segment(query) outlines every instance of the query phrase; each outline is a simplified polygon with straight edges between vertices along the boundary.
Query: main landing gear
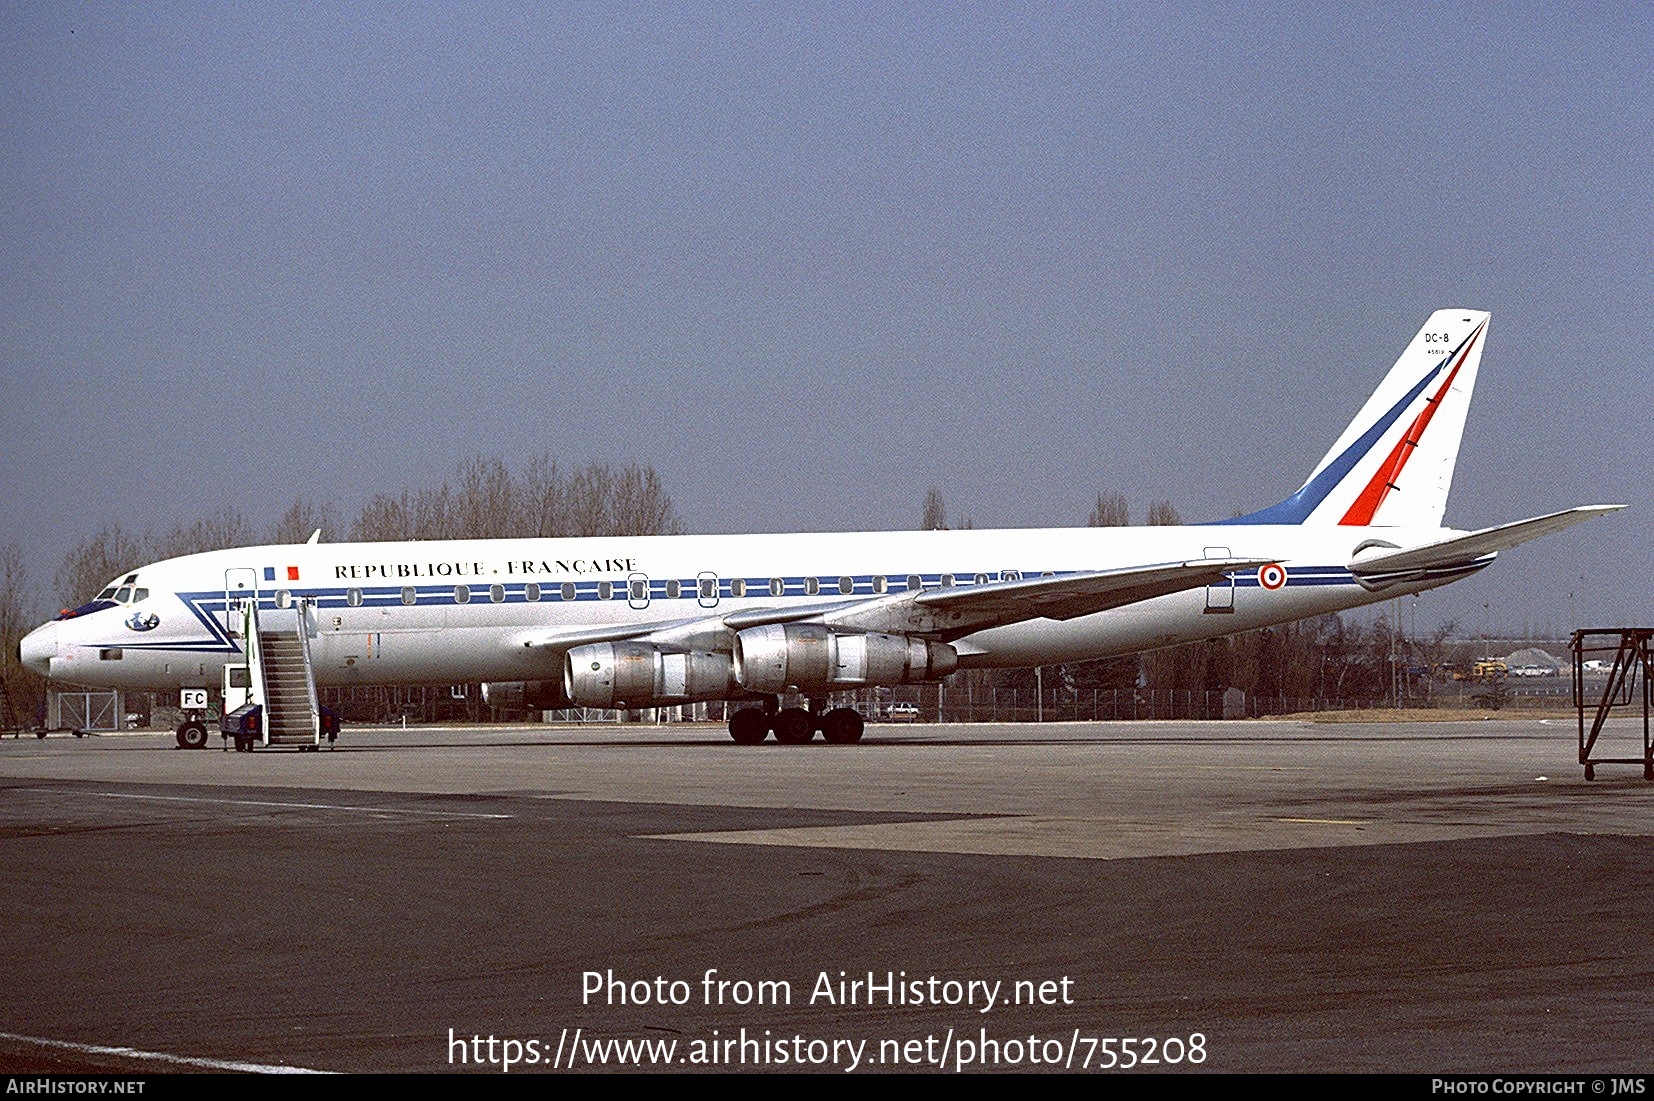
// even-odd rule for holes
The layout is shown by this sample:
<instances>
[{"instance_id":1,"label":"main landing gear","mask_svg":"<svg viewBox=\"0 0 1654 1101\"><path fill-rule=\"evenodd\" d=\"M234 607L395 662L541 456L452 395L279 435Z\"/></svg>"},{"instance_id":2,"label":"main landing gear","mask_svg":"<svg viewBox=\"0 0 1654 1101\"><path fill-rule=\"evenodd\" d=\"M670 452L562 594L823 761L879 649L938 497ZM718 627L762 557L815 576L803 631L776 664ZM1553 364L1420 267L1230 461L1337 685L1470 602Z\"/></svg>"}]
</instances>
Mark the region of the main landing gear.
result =
<instances>
[{"instance_id":1,"label":"main landing gear","mask_svg":"<svg viewBox=\"0 0 1654 1101\"><path fill-rule=\"evenodd\" d=\"M776 696L765 697L761 708L748 707L737 711L728 719L731 738L739 745L757 745L763 743L772 731L778 743L789 745L799 745L811 743L818 731L826 742L833 744L854 744L862 737L865 723L861 715L853 709L844 707L827 709L825 701L811 700L809 708L794 707L781 709Z\"/></svg>"}]
</instances>

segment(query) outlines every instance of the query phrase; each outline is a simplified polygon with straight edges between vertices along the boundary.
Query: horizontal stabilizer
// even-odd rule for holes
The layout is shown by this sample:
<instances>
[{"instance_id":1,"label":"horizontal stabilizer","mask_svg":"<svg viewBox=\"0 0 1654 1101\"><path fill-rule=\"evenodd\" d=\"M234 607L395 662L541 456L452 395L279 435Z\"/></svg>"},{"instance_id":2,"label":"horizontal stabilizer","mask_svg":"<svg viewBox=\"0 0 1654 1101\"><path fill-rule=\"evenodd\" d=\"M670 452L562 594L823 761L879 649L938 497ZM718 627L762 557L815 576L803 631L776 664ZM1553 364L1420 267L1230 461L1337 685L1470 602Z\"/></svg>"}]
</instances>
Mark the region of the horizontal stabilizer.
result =
<instances>
[{"instance_id":1,"label":"horizontal stabilizer","mask_svg":"<svg viewBox=\"0 0 1654 1101\"><path fill-rule=\"evenodd\" d=\"M1410 549L1375 551L1358 555L1348 568L1360 579L1407 572L1449 569L1468 566L1483 558L1584 521L1619 510L1623 505L1586 506L1488 528Z\"/></svg>"}]
</instances>

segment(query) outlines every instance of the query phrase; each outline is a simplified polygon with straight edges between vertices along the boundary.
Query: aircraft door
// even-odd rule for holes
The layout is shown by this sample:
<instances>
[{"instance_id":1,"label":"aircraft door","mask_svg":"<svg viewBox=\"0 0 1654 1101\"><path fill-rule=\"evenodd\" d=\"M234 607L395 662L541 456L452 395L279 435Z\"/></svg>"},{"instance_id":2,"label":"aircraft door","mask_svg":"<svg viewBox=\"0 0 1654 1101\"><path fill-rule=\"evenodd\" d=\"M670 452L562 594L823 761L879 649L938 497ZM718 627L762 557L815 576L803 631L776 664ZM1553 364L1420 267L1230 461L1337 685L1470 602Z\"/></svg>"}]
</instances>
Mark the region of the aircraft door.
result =
<instances>
[{"instance_id":1,"label":"aircraft door","mask_svg":"<svg viewBox=\"0 0 1654 1101\"><path fill-rule=\"evenodd\" d=\"M1208 614L1234 613L1235 575L1231 574L1207 586L1206 591L1204 612ZM1202 556L1209 559L1219 559L1233 557L1228 547L1205 547Z\"/></svg>"},{"instance_id":2,"label":"aircraft door","mask_svg":"<svg viewBox=\"0 0 1654 1101\"><path fill-rule=\"evenodd\" d=\"M700 572L697 577L697 603L704 608L715 608L719 601L719 581L717 575L711 572Z\"/></svg>"},{"instance_id":3,"label":"aircraft door","mask_svg":"<svg viewBox=\"0 0 1654 1101\"><path fill-rule=\"evenodd\" d=\"M256 610L258 599L258 582L256 569L248 568L231 568L225 570L225 593L224 624L227 634L233 638L241 637L243 628L242 609L245 602L250 601Z\"/></svg>"},{"instance_id":4,"label":"aircraft door","mask_svg":"<svg viewBox=\"0 0 1654 1101\"><path fill-rule=\"evenodd\" d=\"M627 589L627 595L628 603L631 608L640 610L648 608L650 601L650 584L646 575L641 573L633 573L628 576Z\"/></svg>"}]
</instances>

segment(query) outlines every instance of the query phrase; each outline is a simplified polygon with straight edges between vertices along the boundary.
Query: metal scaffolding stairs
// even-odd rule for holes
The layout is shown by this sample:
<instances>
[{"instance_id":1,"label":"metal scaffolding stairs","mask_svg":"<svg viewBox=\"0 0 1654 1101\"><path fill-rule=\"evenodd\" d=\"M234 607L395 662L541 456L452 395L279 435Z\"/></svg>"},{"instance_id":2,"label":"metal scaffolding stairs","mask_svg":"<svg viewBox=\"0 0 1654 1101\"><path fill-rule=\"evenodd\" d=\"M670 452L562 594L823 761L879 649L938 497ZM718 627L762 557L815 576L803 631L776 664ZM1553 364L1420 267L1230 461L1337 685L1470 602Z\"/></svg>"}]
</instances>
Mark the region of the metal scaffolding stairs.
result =
<instances>
[{"instance_id":1,"label":"metal scaffolding stairs","mask_svg":"<svg viewBox=\"0 0 1654 1101\"><path fill-rule=\"evenodd\" d=\"M1654 709L1654 627L1605 629L1581 629L1574 631L1570 645L1573 657L1573 696L1578 713L1579 757L1586 780L1594 780L1597 764L1641 764L1645 780L1654 781L1654 725L1650 725ZM1634 709L1641 705L1641 755L1637 757L1597 756L1598 740L1615 709ZM1603 655L1592 662L1607 666L1599 698L1593 700L1594 693L1588 691L1585 664L1590 654Z\"/></svg>"}]
</instances>

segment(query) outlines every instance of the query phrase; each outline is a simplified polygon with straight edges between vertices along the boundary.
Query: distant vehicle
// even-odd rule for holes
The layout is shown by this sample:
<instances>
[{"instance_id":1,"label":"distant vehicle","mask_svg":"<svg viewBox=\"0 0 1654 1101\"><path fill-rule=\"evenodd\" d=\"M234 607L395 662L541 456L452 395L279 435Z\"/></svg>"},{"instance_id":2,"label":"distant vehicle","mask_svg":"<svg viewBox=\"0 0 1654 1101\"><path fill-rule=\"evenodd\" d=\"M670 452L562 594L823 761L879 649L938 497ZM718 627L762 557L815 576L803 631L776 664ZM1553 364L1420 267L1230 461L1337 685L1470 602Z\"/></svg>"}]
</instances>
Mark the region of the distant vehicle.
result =
<instances>
[{"instance_id":1,"label":"distant vehicle","mask_svg":"<svg viewBox=\"0 0 1654 1101\"><path fill-rule=\"evenodd\" d=\"M1482 679L1499 674L1509 673L1509 666L1503 661L1489 659L1476 662L1473 668L1472 679Z\"/></svg>"},{"instance_id":2,"label":"distant vehicle","mask_svg":"<svg viewBox=\"0 0 1654 1101\"><path fill-rule=\"evenodd\" d=\"M1517 677L1548 677L1557 675L1558 671L1555 667L1530 664L1517 667L1510 671L1510 675Z\"/></svg>"},{"instance_id":3,"label":"distant vehicle","mask_svg":"<svg viewBox=\"0 0 1654 1101\"><path fill-rule=\"evenodd\" d=\"M886 705L880 712L880 718L887 722L917 722L921 713L918 706L912 703L896 702Z\"/></svg>"}]
</instances>

